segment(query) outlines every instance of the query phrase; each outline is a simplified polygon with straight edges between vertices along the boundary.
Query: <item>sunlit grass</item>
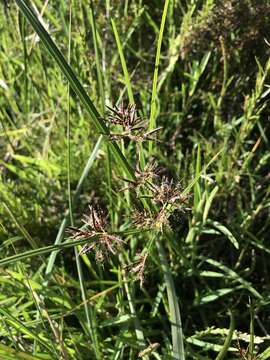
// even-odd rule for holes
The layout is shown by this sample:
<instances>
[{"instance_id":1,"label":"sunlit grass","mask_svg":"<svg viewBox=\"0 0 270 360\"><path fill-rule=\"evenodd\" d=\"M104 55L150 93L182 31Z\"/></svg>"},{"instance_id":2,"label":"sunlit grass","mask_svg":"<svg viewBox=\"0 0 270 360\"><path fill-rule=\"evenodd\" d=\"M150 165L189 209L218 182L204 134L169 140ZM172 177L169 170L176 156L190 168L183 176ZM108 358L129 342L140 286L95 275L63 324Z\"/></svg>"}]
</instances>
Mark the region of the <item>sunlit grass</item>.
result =
<instances>
[{"instance_id":1,"label":"sunlit grass","mask_svg":"<svg viewBox=\"0 0 270 360\"><path fill-rule=\"evenodd\" d=\"M270 53L264 26L270 18L270 6L257 0L245 0L241 3L209 1L166 1L151 3L142 1L104 2L63 1L53 2L15 0L12 4L0 4L0 163L1 311L0 359L200 359L266 359L270 358L268 333L269 277L269 188L268 115Z\"/></svg>"}]
</instances>

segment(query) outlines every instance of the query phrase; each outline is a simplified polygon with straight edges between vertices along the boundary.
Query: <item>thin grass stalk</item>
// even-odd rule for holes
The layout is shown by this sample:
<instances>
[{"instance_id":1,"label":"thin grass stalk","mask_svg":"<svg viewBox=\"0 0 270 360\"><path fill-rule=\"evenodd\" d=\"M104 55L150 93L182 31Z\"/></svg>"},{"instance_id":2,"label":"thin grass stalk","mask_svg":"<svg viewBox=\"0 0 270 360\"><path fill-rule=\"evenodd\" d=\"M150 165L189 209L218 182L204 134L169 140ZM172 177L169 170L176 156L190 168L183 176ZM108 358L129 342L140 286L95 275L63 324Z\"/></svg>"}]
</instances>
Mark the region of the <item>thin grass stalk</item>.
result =
<instances>
[{"instance_id":1,"label":"thin grass stalk","mask_svg":"<svg viewBox=\"0 0 270 360\"><path fill-rule=\"evenodd\" d=\"M38 321L39 319L42 324L44 330L48 330L47 324L44 320L43 315L44 314L46 318L46 314L47 312L44 307L44 305L42 308L40 300L37 294L33 289L31 285L30 280L24 268L23 264L18 264L20 268L20 270L24 277L26 282L27 282L28 289L30 293L37 310L37 314L36 318ZM54 341L51 341L52 347L54 350L56 356L58 356L56 344ZM34 339L34 352L36 351L37 347L37 341L38 340ZM61 350L62 350L63 343L60 344ZM64 360L68 360L65 357Z\"/></svg>"},{"instance_id":2,"label":"thin grass stalk","mask_svg":"<svg viewBox=\"0 0 270 360\"><path fill-rule=\"evenodd\" d=\"M229 312L230 316L230 326L229 331L223 346L221 350L216 358L216 360L221 360L225 359L226 356L232 339L235 327L235 323L234 318L232 311Z\"/></svg>"},{"instance_id":3,"label":"thin grass stalk","mask_svg":"<svg viewBox=\"0 0 270 360\"><path fill-rule=\"evenodd\" d=\"M83 271L82 273L81 261L79 253L79 252L76 245L74 248L75 252L77 269L79 278L79 282L81 291L82 298L84 306L84 310L86 317L87 328L89 332L90 338L91 338L95 354L95 358L98 360L101 359L101 353L100 355L99 345L96 334L93 318L93 311L88 307L88 303L85 289Z\"/></svg>"},{"instance_id":4,"label":"thin grass stalk","mask_svg":"<svg viewBox=\"0 0 270 360\"><path fill-rule=\"evenodd\" d=\"M21 233L26 240L27 240L29 244L33 249L37 249L38 248L40 244L33 238L32 237L27 230L17 219L15 215L8 204L2 199L2 204L3 206L6 210L10 217L13 221L15 225Z\"/></svg>"},{"instance_id":5,"label":"thin grass stalk","mask_svg":"<svg viewBox=\"0 0 270 360\"><path fill-rule=\"evenodd\" d=\"M254 301L250 300L250 337L248 349L248 358L251 360L255 359L254 358L254 307L253 302Z\"/></svg>"},{"instance_id":6,"label":"thin grass stalk","mask_svg":"<svg viewBox=\"0 0 270 360\"><path fill-rule=\"evenodd\" d=\"M116 25L113 19L111 19L111 23L114 34L119 56L120 58L122 69L124 75L125 83L127 90L128 94L129 104L133 104L135 103L134 98L132 87L129 74L127 67L122 45ZM145 161L142 142L139 145L139 156L140 162L142 169L145 167ZM124 153L124 148L122 149L123 153Z\"/></svg>"},{"instance_id":7,"label":"thin grass stalk","mask_svg":"<svg viewBox=\"0 0 270 360\"><path fill-rule=\"evenodd\" d=\"M144 334L138 318L136 312L135 306L135 302L132 294L132 290L130 288L126 278L125 274L123 274L124 280L124 286L126 293L129 306L131 315L133 315L134 319L135 332L137 340L138 340L139 346L145 346L145 343ZM148 360L149 358L148 356L144 356L143 359Z\"/></svg>"},{"instance_id":8,"label":"thin grass stalk","mask_svg":"<svg viewBox=\"0 0 270 360\"><path fill-rule=\"evenodd\" d=\"M150 113L149 127L149 131L153 130L156 126L156 112L157 90L158 72L159 68L160 60L161 49L163 37L168 8L170 0L165 0L161 23L159 33L157 45L154 73L153 77L152 88L151 104ZM149 155L151 155L153 146L152 142L149 142Z\"/></svg>"},{"instance_id":9,"label":"thin grass stalk","mask_svg":"<svg viewBox=\"0 0 270 360\"><path fill-rule=\"evenodd\" d=\"M71 156L70 135L70 112L71 108L70 99L70 86L68 82L68 93L67 95L68 99L67 120L67 178L68 196L69 212L70 222L71 226L74 226L73 217L72 201L71 188L71 177L70 173L71 169ZM69 0L69 18L68 39L68 63L70 66L71 58L71 37L72 15L72 0Z\"/></svg>"},{"instance_id":10,"label":"thin grass stalk","mask_svg":"<svg viewBox=\"0 0 270 360\"><path fill-rule=\"evenodd\" d=\"M127 44L129 39L130 39L136 28L139 24L140 23L140 19L145 10L145 8L143 7L141 7L128 30L126 34L125 38L122 43L122 50L124 50ZM115 65L118 60L119 52L117 52L113 55L111 63L112 67L116 66Z\"/></svg>"},{"instance_id":11,"label":"thin grass stalk","mask_svg":"<svg viewBox=\"0 0 270 360\"><path fill-rule=\"evenodd\" d=\"M113 19L111 19L111 23L115 38L121 63L123 72L124 74L125 84L127 89L129 101L130 104L134 104L134 98L131 83L128 70L127 67L125 57L123 51L121 42L117 29L116 25Z\"/></svg>"},{"instance_id":12,"label":"thin grass stalk","mask_svg":"<svg viewBox=\"0 0 270 360\"><path fill-rule=\"evenodd\" d=\"M87 299L84 281L84 278L81 265L81 260L79 254L78 248L76 245L74 248L76 262L77 272L78 272L80 288L82 299L84 303L84 310L88 329L91 340L93 344L94 352L95 350L96 359L100 359L100 353L98 343L96 340L91 314L87 303ZM70 180L71 162L70 136L70 112L71 108L70 99L70 85L68 82L68 102L67 125L67 160L68 196L69 210L70 222L71 226L74 226L73 209ZM70 66L71 54L71 39L72 17L72 0L69 0L69 17L68 40L68 63Z\"/></svg>"},{"instance_id":13,"label":"thin grass stalk","mask_svg":"<svg viewBox=\"0 0 270 360\"><path fill-rule=\"evenodd\" d=\"M110 26L110 11L111 9L110 0L106 0L105 14L106 24L106 30L103 37L103 45L101 49L102 59L102 71L104 75L104 84L105 100L105 104L108 105L113 105L110 103L111 95L111 81L110 76L107 76L107 72L108 64L110 64L109 69L112 65L113 67L113 61L108 63L107 58L107 47L109 50L109 55L110 53L110 43L108 34L108 30Z\"/></svg>"},{"instance_id":14,"label":"thin grass stalk","mask_svg":"<svg viewBox=\"0 0 270 360\"><path fill-rule=\"evenodd\" d=\"M223 77L222 86L219 98L218 99L214 117L214 126L217 131L221 129L222 123L220 115L221 110L221 106L225 95L228 84L228 65L227 54L224 40L221 36L220 39L220 44L222 53L223 61Z\"/></svg>"},{"instance_id":15,"label":"thin grass stalk","mask_svg":"<svg viewBox=\"0 0 270 360\"><path fill-rule=\"evenodd\" d=\"M101 65L98 46L97 35L97 31L95 18L94 14L93 3L91 0L90 9L90 21L91 27L94 46L95 56L95 62L97 74L98 83L99 91L101 106L101 111L103 117L105 114L105 94L103 82L103 78L101 69Z\"/></svg>"},{"instance_id":16,"label":"thin grass stalk","mask_svg":"<svg viewBox=\"0 0 270 360\"><path fill-rule=\"evenodd\" d=\"M24 70L23 74L24 78L24 104L23 102L24 110L24 115L26 119L28 112L28 56L26 38L26 19L20 14L18 18L20 34L21 36L23 46L23 50Z\"/></svg>"},{"instance_id":17,"label":"thin grass stalk","mask_svg":"<svg viewBox=\"0 0 270 360\"><path fill-rule=\"evenodd\" d=\"M102 56L102 61L101 63L104 76L103 75L104 81L104 87L105 105L113 106L110 102L111 96L111 85L110 76L107 76L108 72L107 71L107 48L110 50L108 34L110 14L110 10L111 6L110 4L110 0L106 0L106 18L107 30L105 31L104 38L101 50ZM106 169L108 182L109 202L109 213L112 225L115 223L115 205L113 199L112 192L113 194L112 187L112 155L111 150L109 144L106 144L107 157L106 162Z\"/></svg>"}]
</instances>

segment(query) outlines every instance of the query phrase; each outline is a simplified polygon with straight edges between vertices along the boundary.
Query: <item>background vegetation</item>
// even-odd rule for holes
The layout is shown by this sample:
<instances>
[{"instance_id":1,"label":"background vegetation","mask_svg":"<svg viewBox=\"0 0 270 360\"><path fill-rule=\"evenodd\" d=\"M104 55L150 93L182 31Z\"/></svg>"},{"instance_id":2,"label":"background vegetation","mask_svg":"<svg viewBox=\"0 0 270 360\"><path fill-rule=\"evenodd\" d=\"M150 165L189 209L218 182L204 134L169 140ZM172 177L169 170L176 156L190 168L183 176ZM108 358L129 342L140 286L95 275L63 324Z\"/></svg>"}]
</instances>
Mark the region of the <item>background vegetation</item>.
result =
<instances>
[{"instance_id":1,"label":"background vegetation","mask_svg":"<svg viewBox=\"0 0 270 360\"><path fill-rule=\"evenodd\" d=\"M270 359L269 328L270 324L269 209L269 96L270 46L269 42L270 5L264 0L178 0L72 1L2 1L0 8L0 228L1 247L0 274L1 359L230 359ZM123 112L127 120L135 111L127 104L136 104L138 123L144 122L140 130L123 126Z\"/></svg>"}]
</instances>

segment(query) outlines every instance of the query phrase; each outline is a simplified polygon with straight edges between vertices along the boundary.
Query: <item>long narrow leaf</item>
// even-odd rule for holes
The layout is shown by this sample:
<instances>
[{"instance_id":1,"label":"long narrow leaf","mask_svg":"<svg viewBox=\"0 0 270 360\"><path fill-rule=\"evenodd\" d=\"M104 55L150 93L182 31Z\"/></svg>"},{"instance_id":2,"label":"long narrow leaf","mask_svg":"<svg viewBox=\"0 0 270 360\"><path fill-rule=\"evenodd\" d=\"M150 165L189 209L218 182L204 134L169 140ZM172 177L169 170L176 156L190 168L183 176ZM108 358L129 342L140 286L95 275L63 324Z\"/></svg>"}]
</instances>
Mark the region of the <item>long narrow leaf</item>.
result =
<instances>
[{"instance_id":1,"label":"long narrow leaf","mask_svg":"<svg viewBox=\"0 0 270 360\"><path fill-rule=\"evenodd\" d=\"M1 260L0 261L0 266L8 265L9 264L26 259L49 253L56 254L60 251L66 248L69 248L87 243L90 239L85 239L81 240L77 240L64 242L61 244L57 244L44 247L28 251L18 254L7 257Z\"/></svg>"},{"instance_id":2,"label":"long narrow leaf","mask_svg":"<svg viewBox=\"0 0 270 360\"><path fill-rule=\"evenodd\" d=\"M131 85L130 78L127 67L124 54L123 51L121 41L117 30L116 25L113 19L111 19L111 22L115 38L118 50L119 56L121 61L122 69L124 74L125 82L128 94L129 101L132 105L134 102L134 100L133 93Z\"/></svg>"},{"instance_id":3,"label":"long narrow leaf","mask_svg":"<svg viewBox=\"0 0 270 360\"><path fill-rule=\"evenodd\" d=\"M169 2L171 0L165 0L161 23L160 28L157 45L155 64L153 79L152 87L151 106L150 116L149 127L149 131L153 130L155 128L156 122L156 107L157 95L157 91L158 73L160 60L161 48L163 37L168 8ZM149 151L151 154L152 148L152 142L150 142L149 145Z\"/></svg>"},{"instance_id":4,"label":"long narrow leaf","mask_svg":"<svg viewBox=\"0 0 270 360\"><path fill-rule=\"evenodd\" d=\"M172 360L185 360L184 345L183 337L182 324L179 305L177 297L174 283L165 254L161 241L158 238L157 242L157 246L165 281L166 285L169 304L171 327L172 337L173 353Z\"/></svg>"},{"instance_id":5,"label":"long narrow leaf","mask_svg":"<svg viewBox=\"0 0 270 360\"><path fill-rule=\"evenodd\" d=\"M230 326L229 331L223 346L221 350L216 358L216 360L221 360L225 359L225 355L226 356L231 343L235 326L233 313L231 311L230 314Z\"/></svg>"}]
</instances>

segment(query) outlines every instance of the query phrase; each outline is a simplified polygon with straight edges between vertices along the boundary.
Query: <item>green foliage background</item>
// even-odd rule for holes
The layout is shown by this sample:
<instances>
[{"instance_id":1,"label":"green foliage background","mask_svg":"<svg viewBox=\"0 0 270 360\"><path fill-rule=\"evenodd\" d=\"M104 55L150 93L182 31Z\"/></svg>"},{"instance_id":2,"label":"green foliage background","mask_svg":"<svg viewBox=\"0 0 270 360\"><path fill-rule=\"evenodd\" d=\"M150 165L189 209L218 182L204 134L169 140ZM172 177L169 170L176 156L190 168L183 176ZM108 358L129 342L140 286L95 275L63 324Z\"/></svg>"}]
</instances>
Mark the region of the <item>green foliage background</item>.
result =
<instances>
[{"instance_id":1,"label":"green foliage background","mask_svg":"<svg viewBox=\"0 0 270 360\"><path fill-rule=\"evenodd\" d=\"M261 360L270 358L268 329L270 324L269 313L269 163L269 42L270 6L265 0L235 0L105 1L35 1L2 2L0 6L0 226L1 251L0 270L1 359L137 359L140 351L149 350L143 358L172 359L254 359L255 355ZM19 2L31 6L66 59L70 58L70 65L100 114L100 119L107 121L109 112L105 105L135 102L140 116L162 130L156 132L160 142L138 146L131 141L119 141L118 145L134 170L138 164L138 150L146 164L155 159L162 175L181 183L184 192L189 193L189 209L174 211L169 218L170 229L139 230L133 223L132 214L142 206L135 191L119 192L126 184L123 180L129 174L114 154L107 138L101 140L84 105L48 51L18 7ZM50 256L58 233L71 223L77 227L82 226L82 215L87 213L89 204L98 205L107 213L110 230L121 233L125 241L124 250L101 265L92 253L81 256L71 247L63 247L53 263ZM136 253L148 250L143 287L122 269L136 260ZM179 323L170 326L178 308L180 307ZM70 242L68 232L62 232L64 243ZM159 347L152 351L148 344L159 343ZM184 341L184 355L178 347ZM159 63L157 49L162 44ZM83 173L86 163L90 164L87 173ZM238 349L248 347L246 355ZM68 203L75 193L76 201ZM156 90L153 82L156 69ZM80 179L84 182L77 192ZM72 217L66 216L72 208ZM179 331L181 319L183 331Z\"/></svg>"}]
</instances>

